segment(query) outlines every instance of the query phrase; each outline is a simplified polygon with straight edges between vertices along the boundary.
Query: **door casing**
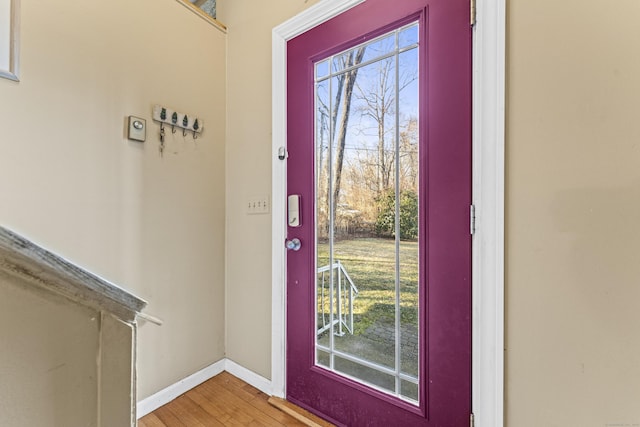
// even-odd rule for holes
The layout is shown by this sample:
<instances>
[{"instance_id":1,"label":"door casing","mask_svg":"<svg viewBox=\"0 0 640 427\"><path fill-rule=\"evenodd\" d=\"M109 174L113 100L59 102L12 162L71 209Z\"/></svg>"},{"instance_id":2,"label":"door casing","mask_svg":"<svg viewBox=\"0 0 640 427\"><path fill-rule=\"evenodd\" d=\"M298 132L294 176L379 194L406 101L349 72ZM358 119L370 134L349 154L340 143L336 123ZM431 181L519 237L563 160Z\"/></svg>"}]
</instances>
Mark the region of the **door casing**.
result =
<instances>
[{"instance_id":1,"label":"door casing","mask_svg":"<svg viewBox=\"0 0 640 427\"><path fill-rule=\"evenodd\" d=\"M504 154L505 92L505 0L476 0L476 20L473 33L473 202L475 207L476 225L472 241L473 249L472 266L472 333L472 407L477 427L504 426L504 418ZM272 47L272 239L272 353L271 395L285 397L286 294L286 257L284 243L286 235L286 160L279 159L279 150L286 145L286 44L288 40L366 0L323 0L273 30Z\"/></svg>"}]
</instances>

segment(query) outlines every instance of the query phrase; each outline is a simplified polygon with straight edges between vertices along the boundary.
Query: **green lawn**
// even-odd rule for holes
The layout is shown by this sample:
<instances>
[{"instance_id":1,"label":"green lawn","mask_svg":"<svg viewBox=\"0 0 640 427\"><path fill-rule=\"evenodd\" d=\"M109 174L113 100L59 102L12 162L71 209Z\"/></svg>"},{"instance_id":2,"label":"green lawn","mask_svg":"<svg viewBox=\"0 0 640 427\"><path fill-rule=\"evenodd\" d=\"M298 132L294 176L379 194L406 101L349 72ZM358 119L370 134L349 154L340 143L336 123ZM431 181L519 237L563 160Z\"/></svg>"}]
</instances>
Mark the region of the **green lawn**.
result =
<instances>
[{"instance_id":1,"label":"green lawn","mask_svg":"<svg viewBox=\"0 0 640 427\"><path fill-rule=\"evenodd\" d=\"M338 240L334 245L334 261L340 260L360 292L354 301L354 335L358 335L365 331L376 319L383 322L393 324L395 308L395 241L391 239L367 238ZM401 322L417 324L418 312L418 242L404 241L400 243L400 292ZM328 244L318 243L318 267L329 264Z\"/></svg>"}]
</instances>

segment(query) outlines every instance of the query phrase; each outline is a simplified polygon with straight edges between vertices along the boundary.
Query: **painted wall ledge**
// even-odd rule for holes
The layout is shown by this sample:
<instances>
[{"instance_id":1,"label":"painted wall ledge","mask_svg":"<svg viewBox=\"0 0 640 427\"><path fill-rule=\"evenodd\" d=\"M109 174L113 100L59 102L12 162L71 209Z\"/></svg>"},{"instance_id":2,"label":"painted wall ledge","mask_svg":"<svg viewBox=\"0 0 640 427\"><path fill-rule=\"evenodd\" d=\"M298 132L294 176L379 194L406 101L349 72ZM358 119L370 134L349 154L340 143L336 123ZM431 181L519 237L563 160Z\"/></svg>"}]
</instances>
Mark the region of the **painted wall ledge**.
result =
<instances>
[{"instance_id":1,"label":"painted wall ledge","mask_svg":"<svg viewBox=\"0 0 640 427\"><path fill-rule=\"evenodd\" d=\"M20 278L41 289L61 295L73 301L99 310L108 312L127 322L134 322L136 316L146 306L147 302L117 286L77 266L7 229L0 227L0 272Z\"/></svg>"}]
</instances>

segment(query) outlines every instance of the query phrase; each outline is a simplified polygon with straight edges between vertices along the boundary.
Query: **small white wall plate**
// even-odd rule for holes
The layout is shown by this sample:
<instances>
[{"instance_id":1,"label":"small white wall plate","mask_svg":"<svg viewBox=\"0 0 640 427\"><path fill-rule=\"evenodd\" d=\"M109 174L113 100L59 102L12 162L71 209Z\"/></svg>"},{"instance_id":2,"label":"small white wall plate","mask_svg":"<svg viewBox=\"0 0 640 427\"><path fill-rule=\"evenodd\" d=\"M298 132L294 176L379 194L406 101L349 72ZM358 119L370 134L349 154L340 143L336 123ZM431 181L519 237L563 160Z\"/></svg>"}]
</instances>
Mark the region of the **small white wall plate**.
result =
<instances>
[{"instance_id":1,"label":"small white wall plate","mask_svg":"<svg viewBox=\"0 0 640 427\"><path fill-rule=\"evenodd\" d=\"M146 140L146 120L144 119L133 116L129 116L128 127L128 139L143 142Z\"/></svg>"}]
</instances>

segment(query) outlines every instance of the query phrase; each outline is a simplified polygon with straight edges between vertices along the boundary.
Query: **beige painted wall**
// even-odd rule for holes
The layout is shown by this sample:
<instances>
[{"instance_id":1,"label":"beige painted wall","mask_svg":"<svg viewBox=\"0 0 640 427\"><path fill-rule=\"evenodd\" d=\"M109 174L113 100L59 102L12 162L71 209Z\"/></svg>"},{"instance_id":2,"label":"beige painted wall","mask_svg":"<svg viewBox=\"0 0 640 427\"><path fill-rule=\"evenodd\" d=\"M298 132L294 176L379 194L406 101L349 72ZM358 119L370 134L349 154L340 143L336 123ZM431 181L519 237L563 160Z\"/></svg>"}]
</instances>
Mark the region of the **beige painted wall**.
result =
<instances>
[{"instance_id":1,"label":"beige painted wall","mask_svg":"<svg viewBox=\"0 0 640 427\"><path fill-rule=\"evenodd\" d=\"M43 291L36 292L28 289L35 287L0 273L0 425L13 427L50 426L97 426L98 376L96 360L99 348L100 314L94 310L79 306L59 297L54 297Z\"/></svg>"},{"instance_id":2,"label":"beige painted wall","mask_svg":"<svg viewBox=\"0 0 640 427\"><path fill-rule=\"evenodd\" d=\"M21 61L21 83L0 79L0 224L11 229L149 301L148 312L165 320L163 327L143 323L139 330L139 399L145 397L224 357L224 336L225 64L225 35L173 0L113 0L100 2L60 1L22 2ZM157 102L204 119L205 133L197 140L168 132L164 157L159 154L158 126L151 121L151 107ZM146 143L129 142L123 135L126 116L137 115L147 119L148 130Z\"/></svg>"},{"instance_id":3,"label":"beige painted wall","mask_svg":"<svg viewBox=\"0 0 640 427\"><path fill-rule=\"evenodd\" d=\"M604 3L593 0L538 1L510 0L508 4L508 75L506 233L507 257L506 376L507 420L510 427L568 426L599 427L610 425L640 425L640 228L637 221L640 215L640 60L639 1L619 0Z\"/></svg>"},{"instance_id":4,"label":"beige painted wall","mask_svg":"<svg viewBox=\"0 0 640 427\"><path fill-rule=\"evenodd\" d=\"M218 18L228 26L227 63L227 174L227 241L226 334L226 352L228 358L269 379L271 373L271 215L246 215L245 210L247 199L255 195L271 195L271 32L273 28L313 4L314 0L276 0L265 2L246 0L218 0Z\"/></svg>"},{"instance_id":5,"label":"beige painted wall","mask_svg":"<svg viewBox=\"0 0 640 427\"><path fill-rule=\"evenodd\" d=\"M135 375L133 371L135 327L112 316L72 301L40 286L36 282L17 277L0 269L0 342L2 346L0 353L0 425L13 427L102 426L135 426L135 413L132 409L135 401Z\"/></svg>"},{"instance_id":6,"label":"beige painted wall","mask_svg":"<svg viewBox=\"0 0 640 427\"><path fill-rule=\"evenodd\" d=\"M99 389L100 409L99 414L101 427L112 426L134 426L138 414L132 409L137 399L136 392L136 376L133 370L133 363L136 357L136 325L128 324L109 314L102 312L101 316L100 331L100 354L99 364L100 374Z\"/></svg>"}]
</instances>

